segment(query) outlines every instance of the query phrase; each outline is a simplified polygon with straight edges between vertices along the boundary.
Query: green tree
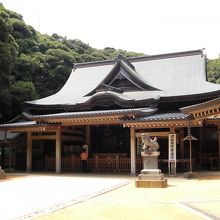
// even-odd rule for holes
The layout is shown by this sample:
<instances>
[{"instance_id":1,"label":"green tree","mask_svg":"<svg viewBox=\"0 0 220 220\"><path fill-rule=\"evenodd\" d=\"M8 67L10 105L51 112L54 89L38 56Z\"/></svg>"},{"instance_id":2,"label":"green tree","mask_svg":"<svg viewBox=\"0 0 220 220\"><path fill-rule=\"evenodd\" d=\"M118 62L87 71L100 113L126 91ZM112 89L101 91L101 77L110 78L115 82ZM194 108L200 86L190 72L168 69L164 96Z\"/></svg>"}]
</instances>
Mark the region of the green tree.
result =
<instances>
[{"instance_id":1,"label":"green tree","mask_svg":"<svg viewBox=\"0 0 220 220\"><path fill-rule=\"evenodd\" d=\"M219 83L220 83L220 58L216 59L210 60L208 60L207 67L208 79L210 82Z\"/></svg>"},{"instance_id":2,"label":"green tree","mask_svg":"<svg viewBox=\"0 0 220 220\"><path fill-rule=\"evenodd\" d=\"M2 120L2 118L8 118L12 115L10 114L11 106L11 101L9 93L9 89L11 76L12 69L14 66L16 60L18 47L14 39L11 34L12 32L12 27L10 23L10 18L2 4L0 2L0 120Z\"/></svg>"},{"instance_id":3,"label":"green tree","mask_svg":"<svg viewBox=\"0 0 220 220\"><path fill-rule=\"evenodd\" d=\"M0 92L8 87L10 82L10 75L13 67L16 60L17 54L17 45L13 38L11 34L12 32L12 27L10 23L8 14L4 11L4 8L2 4L0 4L0 82L1 80L0 87Z\"/></svg>"},{"instance_id":4,"label":"green tree","mask_svg":"<svg viewBox=\"0 0 220 220\"><path fill-rule=\"evenodd\" d=\"M141 55L139 53L129 52L119 49L119 50L109 47L102 50L98 50L85 43L78 39L68 39L57 34L48 35L39 33L32 27L23 21L23 16L15 12L5 9L3 5L0 2L0 87L0 121L2 117L5 122L13 117L15 117L20 112L23 106L23 101L35 99L37 97L44 97L53 94L62 88L62 87L70 75L74 63L90 62L99 60L114 59L120 53L126 57ZM24 95L27 92L29 96Z\"/></svg>"},{"instance_id":5,"label":"green tree","mask_svg":"<svg viewBox=\"0 0 220 220\"><path fill-rule=\"evenodd\" d=\"M24 102L30 100L36 99L37 98L37 94L34 86L33 83L29 82L22 81L18 81L11 85L10 90L10 97L13 108L11 109L13 117L14 116L15 116L20 113L21 113L23 108L24 108Z\"/></svg>"}]
</instances>

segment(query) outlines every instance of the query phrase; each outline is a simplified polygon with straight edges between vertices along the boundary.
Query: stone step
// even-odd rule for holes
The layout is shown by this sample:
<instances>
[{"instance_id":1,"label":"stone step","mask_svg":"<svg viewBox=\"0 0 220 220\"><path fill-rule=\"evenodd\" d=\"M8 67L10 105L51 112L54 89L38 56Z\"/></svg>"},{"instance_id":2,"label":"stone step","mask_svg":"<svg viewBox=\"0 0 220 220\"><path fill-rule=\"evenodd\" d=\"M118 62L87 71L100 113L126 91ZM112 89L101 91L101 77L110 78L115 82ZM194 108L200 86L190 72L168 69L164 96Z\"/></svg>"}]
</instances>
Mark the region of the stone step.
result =
<instances>
[{"instance_id":1,"label":"stone step","mask_svg":"<svg viewBox=\"0 0 220 220\"><path fill-rule=\"evenodd\" d=\"M160 175L156 174L151 174L147 175L149 174L145 175L146 174L142 175L144 174L139 174L138 177L139 180L160 180L164 179L164 174L158 174Z\"/></svg>"},{"instance_id":2,"label":"stone step","mask_svg":"<svg viewBox=\"0 0 220 220\"><path fill-rule=\"evenodd\" d=\"M157 175L161 174L161 170L159 169L143 169L142 171L141 169L141 174L159 174Z\"/></svg>"},{"instance_id":3,"label":"stone step","mask_svg":"<svg viewBox=\"0 0 220 220\"><path fill-rule=\"evenodd\" d=\"M138 188L166 188L167 186L167 179L162 179L164 180L136 180L135 182L135 186Z\"/></svg>"}]
</instances>

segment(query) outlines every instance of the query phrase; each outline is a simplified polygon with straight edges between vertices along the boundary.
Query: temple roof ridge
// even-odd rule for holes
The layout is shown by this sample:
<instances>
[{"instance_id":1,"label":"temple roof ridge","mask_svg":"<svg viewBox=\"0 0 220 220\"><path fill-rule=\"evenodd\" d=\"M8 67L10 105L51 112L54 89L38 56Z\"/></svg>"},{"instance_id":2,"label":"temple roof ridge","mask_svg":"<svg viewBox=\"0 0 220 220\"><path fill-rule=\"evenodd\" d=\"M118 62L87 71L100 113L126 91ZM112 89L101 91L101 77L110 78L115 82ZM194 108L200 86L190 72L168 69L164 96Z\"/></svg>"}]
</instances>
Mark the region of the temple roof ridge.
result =
<instances>
[{"instance_id":1,"label":"temple roof ridge","mask_svg":"<svg viewBox=\"0 0 220 220\"><path fill-rule=\"evenodd\" d=\"M134 57L127 57L126 60L130 62L134 62L152 60L162 59L185 56L199 55L203 56L203 49L196 49L198 50L193 50L178 52L169 53L165 53L153 55L146 55ZM115 61L118 57L122 56L120 53L116 58L116 59L110 59L98 61L85 62L81 63L74 63L74 68L81 68L93 66L107 65L111 65L115 63Z\"/></svg>"}]
</instances>

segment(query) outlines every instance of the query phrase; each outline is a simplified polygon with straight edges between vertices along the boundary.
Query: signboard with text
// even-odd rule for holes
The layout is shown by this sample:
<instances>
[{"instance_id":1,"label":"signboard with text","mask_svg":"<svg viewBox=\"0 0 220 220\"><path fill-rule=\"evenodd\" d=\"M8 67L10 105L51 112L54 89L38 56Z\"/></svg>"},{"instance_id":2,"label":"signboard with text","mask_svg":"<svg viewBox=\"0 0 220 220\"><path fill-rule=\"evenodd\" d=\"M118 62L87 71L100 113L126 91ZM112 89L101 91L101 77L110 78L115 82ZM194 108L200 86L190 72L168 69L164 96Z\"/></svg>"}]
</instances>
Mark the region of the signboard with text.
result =
<instances>
[{"instance_id":1,"label":"signboard with text","mask_svg":"<svg viewBox=\"0 0 220 220\"><path fill-rule=\"evenodd\" d=\"M176 160L176 134L169 134L169 153L168 151L169 155L169 162L175 162Z\"/></svg>"}]
</instances>

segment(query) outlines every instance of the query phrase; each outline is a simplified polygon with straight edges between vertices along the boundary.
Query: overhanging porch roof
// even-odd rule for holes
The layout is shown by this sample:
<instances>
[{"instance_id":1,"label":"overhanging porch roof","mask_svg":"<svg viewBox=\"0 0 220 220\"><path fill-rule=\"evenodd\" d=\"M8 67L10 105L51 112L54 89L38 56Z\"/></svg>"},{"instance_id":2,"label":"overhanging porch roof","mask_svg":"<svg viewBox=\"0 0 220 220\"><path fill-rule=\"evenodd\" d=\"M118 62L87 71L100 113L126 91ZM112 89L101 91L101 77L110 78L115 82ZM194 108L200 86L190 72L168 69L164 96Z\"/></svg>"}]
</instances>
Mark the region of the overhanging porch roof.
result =
<instances>
[{"instance_id":1,"label":"overhanging porch roof","mask_svg":"<svg viewBox=\"0 0 220 220\"><path fill-rule=\"evenodd\" d=\"M125 127L173 127L187 127L188 123L190 119L188 114L177 112L161 113L157 113L157 109L149 108L139 108L137 109L123 109L95 111L81 112L72 112L55 114L41 115L33 115L25 113L25 116L34 121L19 122L11 123L0 125L0 130L9 130L13 132L44 131L48 131L60 125L65 126L70 126L97 125L111 125L115 124L122 125ZM202 121L197 120L192 123L193 126L202 126Z\"/></svg>"},{"instance_id":2,"label":"overhanging porch roof","mask_svg":"<svg viewBox=\"0 0 220 220\"><path fill-rule=\"evenodd\" d=\"M136 118L135 121L130 121L126 122L123 124L125 127L148 128L156 128L175 127L187 127L190 120L192 126L197 127L201 127L203 123L199 120L191 120L191 118L189 114L185 114L180 112L170 112L168 113L158 113L144 117Z\"/></svg>"},{"instance_id":3,"label":"overhanging porch roof","mask_svg":"<svg viewBox=\"0 0 220 220\"><path fill-rule=\"evenodd\" d=\"M9 131L13 133L16 132L20 133L33 132L38 132L45 131L49 129L51 129L56 125L52 124L38 123L35 121L26 121L24 122L19 122L3 124L0 125L0 130L7 131Z\"/></svg>"},{"instance_id":4,"label":"overhanging porch roof","mask_svg":"<svg viewBox=\"0 0 220 220\"><path fill-rule=\"evenodd\" d=\"M196 119L205 119L211 116L216 117L220 116L220 97L217 98L206 102L205 102L198 104L185 107L180 109L181 111L182 112L186 114L190 114Z\"/></svg>"}]
</instances>

